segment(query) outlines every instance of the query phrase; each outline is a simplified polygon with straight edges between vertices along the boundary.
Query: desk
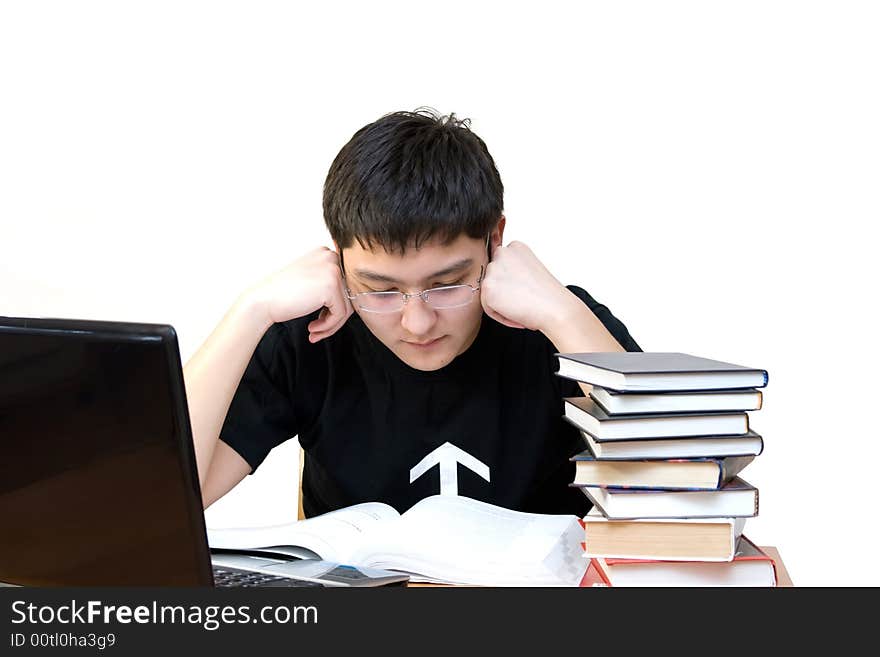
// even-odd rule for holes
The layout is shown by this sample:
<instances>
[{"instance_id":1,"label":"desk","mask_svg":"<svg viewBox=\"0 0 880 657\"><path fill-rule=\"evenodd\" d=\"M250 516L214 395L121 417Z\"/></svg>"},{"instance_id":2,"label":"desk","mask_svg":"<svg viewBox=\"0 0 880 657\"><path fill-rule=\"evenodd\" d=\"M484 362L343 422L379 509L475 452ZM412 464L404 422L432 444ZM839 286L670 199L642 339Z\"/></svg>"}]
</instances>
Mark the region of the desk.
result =
<instances>
[{"instance_id":1,"label":"desk","mask_svg":"<svg viewBox=\"0 0 880 657\"><path fill-rule=\"evenodd\" d=\"M792 587L794 586L780 555L776 547L770 546L761 546L761 549L765 551L775 562L777 571L777 582L779 587ZM427 583L416 583L410 582L407 587L432 587L449 586L451 585Z\"/></svg>"}]
</instances>

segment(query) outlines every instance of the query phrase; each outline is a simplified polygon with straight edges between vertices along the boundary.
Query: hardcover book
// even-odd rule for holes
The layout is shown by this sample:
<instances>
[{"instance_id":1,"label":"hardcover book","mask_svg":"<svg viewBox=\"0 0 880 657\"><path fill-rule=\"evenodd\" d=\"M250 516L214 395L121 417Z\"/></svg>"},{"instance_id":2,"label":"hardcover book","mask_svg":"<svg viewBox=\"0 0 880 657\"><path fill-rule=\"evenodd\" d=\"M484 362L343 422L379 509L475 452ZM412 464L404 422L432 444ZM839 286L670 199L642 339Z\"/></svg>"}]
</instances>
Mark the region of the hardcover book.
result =
<instances>
[{"instance_id":1,"label":"hardcover book","mask_svg":"<svg viewBox=\"0 0 880 657\"><path fill-rule=\"evenodd\" d=\"M616 558L676 561L731 561L735 555L737 543L745 524L746 518L678 519L650 519L610 520L605 518L595 506L582 520L584 528L584 556L592 558Z\"/></svg>"},{"instance_id":2,"label":"hardcover book","mask_svg":"<svg viewBox=\"0 0 880 657\"><path fill-rule=\"evenodd\" d=\"M750 463L754 460L753 456L677 459L599 460L588 452L582 452L570 458L577 464L573 486L595 486L662 489L717 490L735 477Z\"/></svg>"},{"instance_id":3,"label":"hardcover book","mask_svg":"<svg viewBox=\"0 0 880 657\"><path fill-rule=\"evenodd\" d=\"M564 401L565 415L575 426L601 440L615 440L699 436L740 435L746 434L749 430L748 414L743 412L695 413L669 413L617 415L609 415L589 397L565 397Z\"/></svg>"},{"instance_id":4,"label":"hardcover book","mask_svg":"<svg viewBox=\"0 0 880 657\"><path fill-rule=\"evenodd\" d=\"M605 460L618 459L638 459L715 457L747 455L757 456L764 450L763 437L751 430L747 434L736 436L674 437L659 439L600 441L587 432L579 430L590 452L597 458Z\"/></svg>"},{"instance_id":5,"label":"hardcover book","mask_svg":"<svg viewBox=\"0 0 880 657\"><path fill-rule=\"evenodd\" d=\"M673 391L760 388L767 386L768 378L766 370L753 368L677 352L590 352L586 353L557 353L559 364L558 375L567 378L618 391Z\"/></svg>"},{"instance_id":6,"label":"hardcover book","mask_svg":"<svg viewBox=\"0 0 880 657\"><path fill-rule=\"evenodd\" d=\"M775 587L778 583L776 564L768 555L745 536L741 536L733 559L728 562L688 561L670 561L639 559L593 558L581 582L581 586L650 587Z\"/></svg>"},{"instance_id":7,"label":"hardcover book","mask_svg":"<svg viewBox=\"0 0 880 657\"><path fill-rule=\"evenodd\" d=\"M659 490L628 488L594 487L579 487L582 491L607 519L662 518L755 517L758 513L758 489L739 477L735 477L719 489L708 491L682 490Z\"/></svg>"},{"instance_id":8,"label":"hardcover book","mask_svg":"<svg viewBox=\"0 0 880 657\"><path fill-rule=\"evenodd\" d=\"M762 391L755 389L644 393L624 393L594 385L589 396L610 415L649 413L694 412L748 411L761 410L763 399Z\"/></svg>"}]
</instances>

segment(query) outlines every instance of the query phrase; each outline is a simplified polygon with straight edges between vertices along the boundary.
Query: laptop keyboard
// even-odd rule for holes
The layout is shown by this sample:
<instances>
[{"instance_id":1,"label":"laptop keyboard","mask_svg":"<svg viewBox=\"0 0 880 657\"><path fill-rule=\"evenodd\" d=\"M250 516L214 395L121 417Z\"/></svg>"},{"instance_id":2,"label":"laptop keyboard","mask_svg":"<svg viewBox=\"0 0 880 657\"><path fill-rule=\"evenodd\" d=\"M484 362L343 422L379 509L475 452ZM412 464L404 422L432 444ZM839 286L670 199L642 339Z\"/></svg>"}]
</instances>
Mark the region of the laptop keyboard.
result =
<instances>
[{"instance_id":1,"label":"laptop keyboard","mask_svg":"<svg viewBox=\"0 0 880 657\"><path fill-rule=\"evenodd\" d=\"M224 566L213 565L213 570L215 586L220 587L323 587L320 583L261 573Z\"/></svg>"}]
</instances>

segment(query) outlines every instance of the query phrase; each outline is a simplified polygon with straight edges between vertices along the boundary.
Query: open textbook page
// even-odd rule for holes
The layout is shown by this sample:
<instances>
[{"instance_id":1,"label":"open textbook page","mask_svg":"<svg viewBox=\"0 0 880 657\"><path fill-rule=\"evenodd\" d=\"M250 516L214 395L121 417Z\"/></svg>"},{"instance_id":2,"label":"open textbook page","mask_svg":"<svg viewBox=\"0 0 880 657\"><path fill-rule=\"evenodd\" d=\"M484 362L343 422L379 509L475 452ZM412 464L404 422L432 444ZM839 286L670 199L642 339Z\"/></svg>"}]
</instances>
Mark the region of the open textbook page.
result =
<instances>
[{"instance_id":1,"label":"open textbook page","mask_svg":"<svg viewBox=\"0 0 880 657\"><path fill-rule=\"evenodd\" d=\"M295 556L303 556L302 552L294 548L304 548L322 559L342 563L350 563L351 549L361 543L365 534L378 524L399 518L399 513L390 505L374 502L351 506L308 519L287 523L257 527L208 529L208 542L211 547L234 549L247 549L272 548L273 552Z\"/></svg>"},{"instance_id":2,"label":"open textbook page","mask_svg":"<svg viewBox=\"0 0 880 657\"><path fill-rule=\"evenodd\" d=\"M408 572L414 581L496 586L577 586L587 565L582 556L583 529L574 515L537 514L514 511L462 496L436 495L422 500L401 515L388 505L380 503L359 504L298 522L258 528L212 529L208 531L209 545L220 548L254 549L293 546L306 548L322 558L352 565Z\"/></svg>"}]
</instances>

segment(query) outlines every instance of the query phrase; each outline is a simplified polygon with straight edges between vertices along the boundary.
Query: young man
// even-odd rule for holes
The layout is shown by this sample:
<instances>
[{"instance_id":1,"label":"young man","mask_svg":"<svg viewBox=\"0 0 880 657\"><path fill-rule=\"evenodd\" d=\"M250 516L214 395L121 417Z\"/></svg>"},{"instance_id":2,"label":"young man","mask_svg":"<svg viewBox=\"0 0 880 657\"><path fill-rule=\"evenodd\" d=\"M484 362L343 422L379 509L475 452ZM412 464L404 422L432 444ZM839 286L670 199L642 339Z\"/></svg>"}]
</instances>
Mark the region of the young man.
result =
<instances>
[{"instance_id":1,"label":"young man","mask_svg":"<svg viewBox=\"0 0 880 657\"><path fill-rule=\"evenodd\" d=\"M391 113L359 130L338 154L329 171L324 189L324 215L335 249L318 248L245 291L184 369L201 486L206 507L255 470L273 447L297 435L306 454L301 501L307 517L364 501L383 501L402 511L432 493L457 494L524 511L584 515L591 505L581 492L568 486L575 476L569 457L585 448L579 433L563 420L563 397L586 394L576 383L556 376L555 352L640 350L623 324L581 288L562 286L523 243L504 244L503 187L491 154L466 122L425 111Z\"/></svg>"}]
</instances>

